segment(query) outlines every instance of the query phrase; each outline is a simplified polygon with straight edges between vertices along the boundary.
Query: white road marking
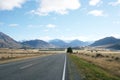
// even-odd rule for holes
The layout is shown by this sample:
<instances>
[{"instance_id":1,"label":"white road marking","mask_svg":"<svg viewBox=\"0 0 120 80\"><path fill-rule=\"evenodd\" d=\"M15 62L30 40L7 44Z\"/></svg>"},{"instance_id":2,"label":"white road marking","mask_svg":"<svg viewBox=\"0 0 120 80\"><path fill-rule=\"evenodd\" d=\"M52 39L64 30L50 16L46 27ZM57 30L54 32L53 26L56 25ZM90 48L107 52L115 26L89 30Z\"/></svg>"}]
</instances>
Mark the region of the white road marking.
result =
<instances>
[{"instance_id":1,"label":"white road marking","mask_svg":"<svg viewBox=\"0 0 120 80\"><path fill-rule=\"evenodd\" d=\"M20 67L20 69L24 69L32 66L34 64L30 64L26 65L22 67Z\"/></svg>"},{"instance_id":2,"label":"white road marking","mask_svg":"<svg viewBox=\"0 0 120 80\"><path fill-rule=\"evenodd\" d=\"M65 59L63 72L62 80L65 80L65 76L66 66L66 56L65 54Z\"/></svg>"}]
</instances>

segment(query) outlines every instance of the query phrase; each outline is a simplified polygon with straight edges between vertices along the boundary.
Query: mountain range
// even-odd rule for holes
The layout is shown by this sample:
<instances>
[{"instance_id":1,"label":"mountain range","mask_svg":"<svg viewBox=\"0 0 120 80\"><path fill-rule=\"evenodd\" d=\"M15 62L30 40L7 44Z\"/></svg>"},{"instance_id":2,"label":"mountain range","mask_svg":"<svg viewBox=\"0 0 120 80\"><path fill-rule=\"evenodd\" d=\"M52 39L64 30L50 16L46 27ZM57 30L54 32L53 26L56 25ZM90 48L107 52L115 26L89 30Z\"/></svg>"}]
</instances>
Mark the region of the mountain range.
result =
<instances>
[{"instance_id":1,"label":"mountain range","mask_svg":"<svg viewBox=\"0 0 120 80\"><path fill-rule=\"evenodd\" d=\"M13 39L9 36L1 32L0 33L0 48L26 48L24 47L31 48L60 48L75 47L85 46L89 45L89 43L78 40L74 40L69 42L66 42L62 40L58 39L51 40L47 42L42 40L38 40L38 39L26 41L20 42L18 42Z\"/></svg>"},{"instance_id":2,"label":"mountain range","mask_svg":"<svg viewBox=\"0 0 120 80\"><path fill-rule=\"evenodd\" d=\"M92 44L90 46L98 47L102 47L112 49L118 49L116 50L120 49L120 39L118 39L114 37L110 36L112 37L106 37L102 39L96 41Z\"/></svg>"},{"instance_id":3,"label":"mountain range","mask_svg":"<svg viewBox=\"0 0 120 80\"><path fill-rule=\"evenodd\" d=\"M96 47L102 47L111 49L115 49L119 50L120 48L120 39L118 39L114 37L110 36L112 37L106 37L98 40L91 44L90 42L85 42L75 39L77 40L73 40L68 42L58 39L51 40L47 42L42 40L38 40L38 39L26 41L20 42L18 42L9 36L1 32L0 33L0 48L26 48L24 47L31 48L60 48L75 47L89 46Z\"/></svg>"},{"instance_id":4,"label":"mountain range","mask_svg":"<svg viewBox=\"0 0 120 80\"><path fill-rule=\"evenodd\" d=\"M91 43L88 42L84 42L76 39L77 40L73 40L69 42L66 42L62 40L58 39L53 39L55 40L50 40L49 43L55 45L56 47L63 48L72 47L76 47L87 46Z\"/></svg>"}]
</instances>

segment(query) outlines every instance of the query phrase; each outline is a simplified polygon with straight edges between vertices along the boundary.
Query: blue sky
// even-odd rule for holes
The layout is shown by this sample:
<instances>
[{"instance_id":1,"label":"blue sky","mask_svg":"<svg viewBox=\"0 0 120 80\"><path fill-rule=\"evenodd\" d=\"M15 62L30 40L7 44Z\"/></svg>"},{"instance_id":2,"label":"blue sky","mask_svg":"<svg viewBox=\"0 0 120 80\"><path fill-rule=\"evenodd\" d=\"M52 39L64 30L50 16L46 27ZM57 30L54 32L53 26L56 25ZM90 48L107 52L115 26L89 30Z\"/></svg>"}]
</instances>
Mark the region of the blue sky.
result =
<instances>
[{"instance_id":1,"label":"blue sky","mask_svg":"<svg viewBox=\"0 0 120 80\"><path fill-rule=\"evenodd\" d=\"M85 41L92 41L97 40L101 38L109 36L113 36L119 38L120 38L120 0L0 0L0 32L2 32L10 36L16 40L18 41L25 40L38 39L47 40L59 38L60 39L66 40L70 40L77 39Z\"/></svg>"}]
</instances>

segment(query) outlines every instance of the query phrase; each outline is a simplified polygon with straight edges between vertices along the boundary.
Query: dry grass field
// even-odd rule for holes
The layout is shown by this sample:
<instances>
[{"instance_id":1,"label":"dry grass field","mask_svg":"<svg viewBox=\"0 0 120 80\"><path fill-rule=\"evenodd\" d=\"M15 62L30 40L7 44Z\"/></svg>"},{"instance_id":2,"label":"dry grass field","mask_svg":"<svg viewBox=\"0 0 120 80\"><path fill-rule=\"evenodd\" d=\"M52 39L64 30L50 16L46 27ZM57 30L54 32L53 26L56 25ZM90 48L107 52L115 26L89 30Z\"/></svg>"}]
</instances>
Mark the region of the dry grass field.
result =
<instances>
[{"instance_id":1,"label":"dry grass field","mask_svg":"<svg viewBox=\"0 0 120 80\"><path fill-rule=\"evenodd\" d=\"M54 54L64 52L62 51L48 51L36 49L26 49L28 50L20 49L0 49L0 63L2 63L12 61L24 59L36 57L45 56Z\"/></svg>"},{"instance_id":2,"label":"dry grass field","mask_svg":"<svg viewBox=\"0 0 120 80\"><path fill-rule=\"evenodd\" d=\"M100 67L108 72L110 72L110 73L119 77L120 77L120 52L118 51L103 50L90 50L84 49L86 50L74 50L74 53L76 53L72 55L76 55L82 59L89 62L90 63L94 64Z\"/></svg>"}]
</instances>

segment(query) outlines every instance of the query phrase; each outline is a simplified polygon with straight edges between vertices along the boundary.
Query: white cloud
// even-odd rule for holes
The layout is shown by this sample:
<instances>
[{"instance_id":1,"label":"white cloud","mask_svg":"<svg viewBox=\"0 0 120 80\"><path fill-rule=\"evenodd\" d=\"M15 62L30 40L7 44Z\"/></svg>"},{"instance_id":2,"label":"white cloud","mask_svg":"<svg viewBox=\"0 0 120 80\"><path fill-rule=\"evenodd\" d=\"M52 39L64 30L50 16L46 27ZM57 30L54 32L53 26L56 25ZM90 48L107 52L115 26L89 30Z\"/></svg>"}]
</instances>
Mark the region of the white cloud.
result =
<instances>
[{"instance_id":1,"label":"white cloud","mask_svg":"<svg viewBox=\"0 0 120 80\"><path fill-rule=\"evenodd\" d=\"M41 40L48 41L54 39L54 38L47 36L42 36L38 38Z\"/></svg>"},{"instance_id":2,"label":"white cloud","mask_svg":"<svg viewBox=\"0 0 120 80\"><path fill-rule=\"evenodd\" d=\"M9 24L8 26L12 27L16 27L20 25L16 24Z\"/></svg>"},{"instance_id":3,"label":"white cloud","mask_svg":"<svg viewBox=\"0 0 120 80\"><path fill-rule=\"evenodd\" d=\"M105 15L103 10L93 10L87 13L90 14L94 16L106 16L106 13Z\"/></svg>"},{"instance_id":4,"label":"white cloud","mask_svg":"<svg viewBox=\"0 0 120 80\"><path fill-rule=\"evenodd\" d=\"M42 25L44 24L37 25L33 24L35 25L32 24L30 24L26 27L31 28L39 28L46 27L47 29L43 31L48 31L48 28L55 28L58 27L54 24L50 24ZM13 23L12 25L14 25Z\"/></svg>"},{"instance_id":5,"label":"white cloud","mask_svg":"<svg viewBox=\"0 0 120 80\"><path fill-rule=\"evenodd\" d=\"M115 6L120 5L120 0L115 1L117 2L110 2L109 5Z\"/></svg>"},{"instance_id":6,"label":"white cloud","mask_svg":"<svg viewBox=\"0 0 120 80\"><path fill-rule=\"evenodd\" d=\"M13 10L15 8L21 8L21 5L27 1L28 0L0 0L0 10Z\"/></svg>"},{"instance_id":7,"label":"white cloud","mask_svg":"<svg viewBox=\"0 0 120 80\"><path fill-rule=\"evenodd\" d=\"M48 28L55 28L57 26L53 24L49 24L45 26Z\"/></svg>"},{"instance_id":8,"label":"white cloud","mask_svg":"<svg viewBox=\"0 0 120 80\"><path fill-rule=\"evenodd\" d=\"M101 0L90 0L89 3L89 5L94 6L95 6L100 3L101 3Z\"/></svg>"},{"instance_id":9,"label":"white cloud","mask_svg":"<svg viewBox=\"0 0 120 80\"><path fill-rule=\"evenodd\" d=\"M31 13L39 15L47 15L52 12L58 13L59 14L63 14L61 15L66 14L70 11L68 10L74 10L78 9L81 5L79 1L80 0L39 0L39 8L35 10L33 10L29 13Z\"/></svg>"}]
</instances>

